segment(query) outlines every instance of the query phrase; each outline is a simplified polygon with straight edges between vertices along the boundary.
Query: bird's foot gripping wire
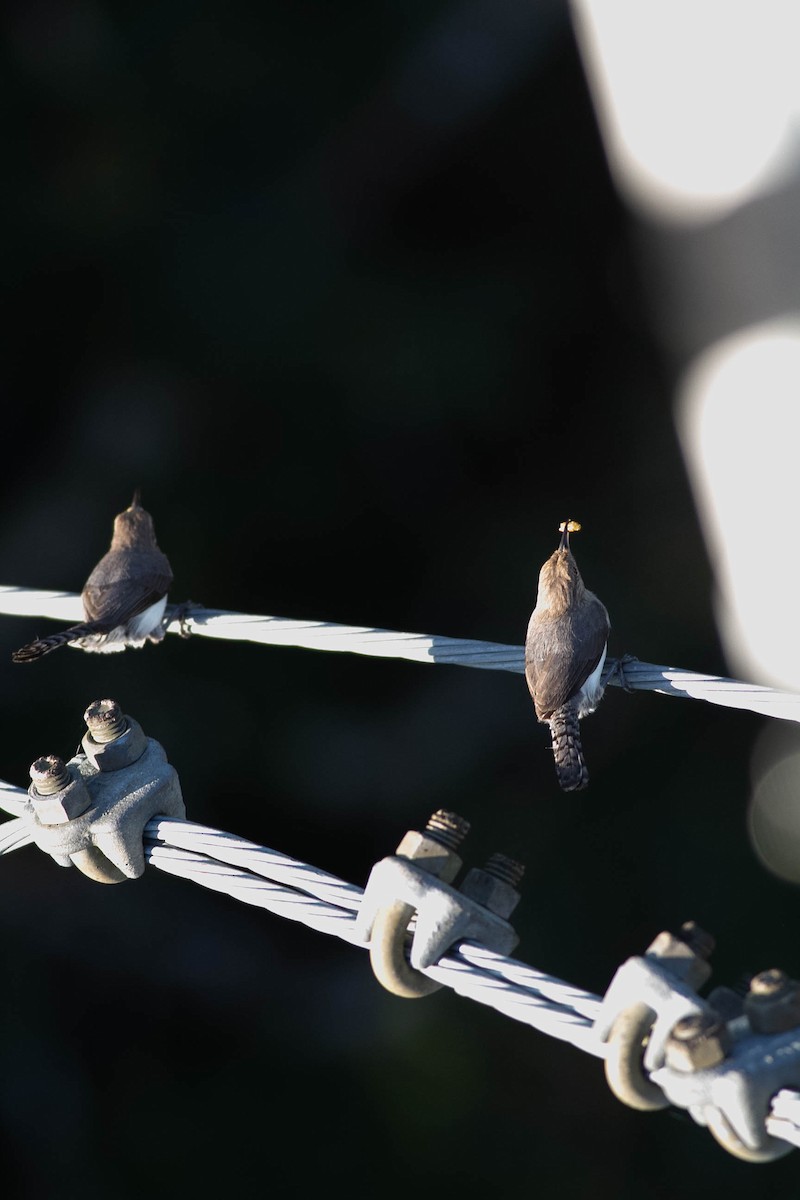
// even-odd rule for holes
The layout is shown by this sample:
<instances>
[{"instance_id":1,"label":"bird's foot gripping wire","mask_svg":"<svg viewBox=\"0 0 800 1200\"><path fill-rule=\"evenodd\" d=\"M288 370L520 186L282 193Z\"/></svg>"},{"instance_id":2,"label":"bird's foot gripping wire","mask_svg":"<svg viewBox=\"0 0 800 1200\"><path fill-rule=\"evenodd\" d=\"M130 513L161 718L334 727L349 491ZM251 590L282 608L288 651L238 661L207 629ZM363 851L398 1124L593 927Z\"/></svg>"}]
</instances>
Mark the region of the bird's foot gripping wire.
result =
<instances>
[{"instance_id":1,"label":"bird's foot gripping wire","mask_svg":"<svg viewBox=\"0 0 800 1200\"><path fill-rule=\"evenodd\" d=\"M640 661L636 656L629 654L624 654L618 658L611 660L609 670L604 681L604 688L611 684L615 684L623 688L626 692L631 693L635 690L628 681L625 670L626 665L636 663Z\"/></svg>"},{"instance_id":2,"label":"bird's foot gripping wire","mask_svg":"<svg viewBox=\"0 0 800 1200\"><path fill-rule=\"evenodd\" d=\"M190 600L188 600L168 608L163 621L163 628L165 633L173 625L177 623L179 627L178 631L181 638L188 639L191 635L191 629L190 620L193 612L199 612L203 606Z\"/></svg>"}]
</instances>

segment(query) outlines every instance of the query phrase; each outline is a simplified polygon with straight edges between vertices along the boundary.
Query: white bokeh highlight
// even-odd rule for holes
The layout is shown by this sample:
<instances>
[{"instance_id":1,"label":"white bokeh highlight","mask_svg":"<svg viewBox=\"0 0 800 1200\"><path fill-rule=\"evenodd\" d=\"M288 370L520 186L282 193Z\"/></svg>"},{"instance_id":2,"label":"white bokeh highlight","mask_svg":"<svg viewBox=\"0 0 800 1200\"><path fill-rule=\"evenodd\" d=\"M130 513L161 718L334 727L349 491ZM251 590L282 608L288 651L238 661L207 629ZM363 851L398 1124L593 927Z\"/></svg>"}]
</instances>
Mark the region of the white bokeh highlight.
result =
<instances>
[{"instance_id":1,"label":"white bokeh highlight","mask_svg":"<svg viewBox=\"0 0 800 1200\"><path fill-rule=\"evenodd\" d=\"M763 683L800 691L800 316L744 330L715 345L695 360L681 388L677 413L679 434L717 583L716 618L729 665L736 674Z\"/></svg>"},{"instance_id":2,"label":"white bokeh highlight","mask_svg":"<svg viewBox=\"0 0 800 1200\"><path fill-rule=\"evenodd\" d=\"M755 193L774 186L794 169L798 153L797 115L800 110L800 73L797 68L797 47L800 42L800 5L787 0L766 0L757 4L726 0L572 0L573 19L611 169L620 190L632 206L650 217L671 222L689 222L720 216Z\"/></svg>"}]
</instances>

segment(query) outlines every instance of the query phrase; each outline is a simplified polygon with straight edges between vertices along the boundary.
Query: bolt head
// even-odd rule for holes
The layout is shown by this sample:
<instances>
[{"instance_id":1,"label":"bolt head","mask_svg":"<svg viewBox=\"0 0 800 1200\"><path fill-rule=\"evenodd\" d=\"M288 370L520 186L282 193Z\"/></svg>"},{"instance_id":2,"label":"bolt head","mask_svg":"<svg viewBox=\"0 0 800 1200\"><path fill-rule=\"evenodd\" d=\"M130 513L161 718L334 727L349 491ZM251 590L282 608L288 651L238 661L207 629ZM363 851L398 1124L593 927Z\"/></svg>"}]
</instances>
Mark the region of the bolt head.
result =
<instances>
[{"instance_id":1,"label":"bolt head","mask_svg":"<svg viewBox=\"0 0 800 1200\"><path fill-rule=\"evenodd\" d=\"M677 1022L671 1032L665 1047L665 1062L668 1067L679 1072L688 1073L711 1068L722 1062L730 1049L731 1039L726 1024L713 1013L699 1013L686 1016Z\"/></svg>"}]
</instances>

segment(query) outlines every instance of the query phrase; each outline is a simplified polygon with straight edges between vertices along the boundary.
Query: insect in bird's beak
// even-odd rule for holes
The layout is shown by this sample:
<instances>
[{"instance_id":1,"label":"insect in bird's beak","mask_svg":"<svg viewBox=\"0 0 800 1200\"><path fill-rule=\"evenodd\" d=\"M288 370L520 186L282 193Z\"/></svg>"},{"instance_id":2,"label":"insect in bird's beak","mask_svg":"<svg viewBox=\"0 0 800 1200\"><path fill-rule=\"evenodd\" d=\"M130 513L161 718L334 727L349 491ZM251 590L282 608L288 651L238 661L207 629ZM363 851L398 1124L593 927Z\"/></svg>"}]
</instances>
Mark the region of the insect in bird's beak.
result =
<instances>
[{"instance_id":1,"label":"insect in bird's beak","mask_svg":"<svg viewBox=\"0 0 800 1200\"><path fill-rule=\"evenodd\" d=\"M568 520L559 524L559 530L562 535L558 550L569 550L569 533L580 531L581 527L579 522L572 520Z\"/></svg>"}]
</instances>

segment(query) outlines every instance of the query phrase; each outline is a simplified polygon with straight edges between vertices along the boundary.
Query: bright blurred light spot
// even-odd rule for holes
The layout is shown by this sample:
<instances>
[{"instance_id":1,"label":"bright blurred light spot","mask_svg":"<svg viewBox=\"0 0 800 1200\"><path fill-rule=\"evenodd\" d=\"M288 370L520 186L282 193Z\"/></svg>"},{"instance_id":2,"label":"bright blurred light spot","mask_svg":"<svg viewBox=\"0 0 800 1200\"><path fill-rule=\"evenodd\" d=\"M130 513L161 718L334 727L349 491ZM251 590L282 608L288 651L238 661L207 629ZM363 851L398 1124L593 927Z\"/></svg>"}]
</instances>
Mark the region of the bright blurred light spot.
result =
<instances>
[{"instance_id":1,"label":"bright blurred light spot","mask_svg":"<svg viewBox=\"0 0 800 1200\"><path fill-rule=\"evenodd\" d=\"M744 677L800 691L800 388L800 322L800 318L759 325L718 343L696 359L682 387L676 421L719 591L717 599L717 622L731 668Z\"/></svg>"},{"instance_id":2,"label":"bright blurred light spot","mask_svg":"<svg viewBox=\"0 0 800 1200\"><path fill-rule=\"evenodd\" d=\"M800 26L800 5L786 0L763 0L759 4L708 0L572 0L575 24L612 170L624 195L648 215L664 220L687 221L717 216L788 175L797 161L796 113L800 110L800 75L796 63Z\"/></svg>"},{"instance_id":3,"label":"bright blurred light spot","mask_svg":"<svg viewBox=\"0 0 800 1200\"><path fill-rule=\"evenodd\" d=\"M753 755L753 771L754 781L748 816L748 829L753 847L763 865L780 878L792 883L800 883L800 733L794 730L777 733L772 725L759 740Z\"/></svg>"}]
</instances>

